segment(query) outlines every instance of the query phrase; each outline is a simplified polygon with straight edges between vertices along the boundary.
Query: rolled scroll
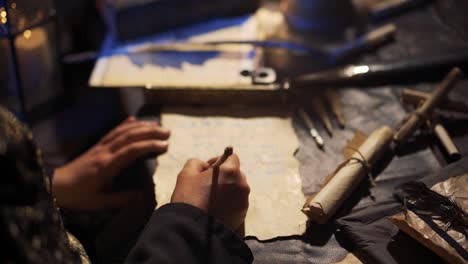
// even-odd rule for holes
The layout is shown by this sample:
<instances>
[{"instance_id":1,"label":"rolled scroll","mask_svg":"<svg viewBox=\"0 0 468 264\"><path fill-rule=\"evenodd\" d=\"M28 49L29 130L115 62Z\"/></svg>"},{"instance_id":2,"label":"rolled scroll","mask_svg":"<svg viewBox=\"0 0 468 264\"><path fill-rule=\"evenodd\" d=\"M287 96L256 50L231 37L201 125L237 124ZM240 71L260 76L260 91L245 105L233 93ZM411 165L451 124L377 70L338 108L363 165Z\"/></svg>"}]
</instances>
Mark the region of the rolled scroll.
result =
<instances>
[{"instance_id":1,"label":"rolled scroll","mask_svg":"<svg viewBox=\"0 0 468 264\"><path fill-rule=\"evenodd\" d=\"M318 193L307 200L302 210L308 217L311 221L319 223L324 223L332 216L358 185L361 181L371 171L369 171L389 149L394 135L392 128L385 126L374 131L354 153L351 158L341 165L338 168L334 175Z\"/></svg>"}]
</instances>

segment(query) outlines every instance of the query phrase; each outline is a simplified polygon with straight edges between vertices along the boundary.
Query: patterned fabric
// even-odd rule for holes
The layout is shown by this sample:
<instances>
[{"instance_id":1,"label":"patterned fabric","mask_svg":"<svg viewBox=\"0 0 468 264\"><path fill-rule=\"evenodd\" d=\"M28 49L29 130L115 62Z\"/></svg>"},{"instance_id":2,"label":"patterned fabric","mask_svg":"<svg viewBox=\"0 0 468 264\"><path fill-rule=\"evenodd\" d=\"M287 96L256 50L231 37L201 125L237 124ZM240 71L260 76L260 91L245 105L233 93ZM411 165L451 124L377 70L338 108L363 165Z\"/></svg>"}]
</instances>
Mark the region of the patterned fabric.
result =
<instances>
[{"instance_id":1,"label":"patterned fabric","mask_svg":"<svg viewBox=\"0 0 468 264\"><path fill-rule=\"evenodd\" d=\"M1 242L4 246L0 252L0 263L89 263L87 256L77 240L67 237L59 212L50 193L50 183L44 172L39 152L33 142L32 134L28 128L22 124L9 112L0 106L0 169L1 173L0 180L0 221Z\"/></svg>"}]
</instances>

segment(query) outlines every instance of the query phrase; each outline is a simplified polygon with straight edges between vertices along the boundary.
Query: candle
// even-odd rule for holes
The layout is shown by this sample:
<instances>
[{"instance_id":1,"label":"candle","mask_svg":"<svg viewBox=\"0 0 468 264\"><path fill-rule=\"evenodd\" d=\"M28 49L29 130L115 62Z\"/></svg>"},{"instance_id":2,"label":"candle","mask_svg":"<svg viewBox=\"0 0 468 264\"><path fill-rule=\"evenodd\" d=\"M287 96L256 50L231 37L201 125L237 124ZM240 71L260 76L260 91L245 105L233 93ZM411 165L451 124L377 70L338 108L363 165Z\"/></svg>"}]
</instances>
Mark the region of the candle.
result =
<instances>
[{"instance_id":1,"label":"candle","mask_svg":"<svg viewBox=\"0 0 468 264\"><path fill-rule=\"evenodd\" d=\"M25 30L21 35L16 36L15 42L23 92L25 96L25 102L26 110L31 110L35 107L46 102L58 94L59 90L56 82L57 78L57 65L54 52L54 44L51 40L51 31L46 31L46 27L40 27L29 30Z\"/></svg>"},{"instance_id":2,"label":"candle","mask_svg":"<svg viewBox=\"0 0 468 264\"><path fill-rule=\"evenodd\" d=\"M0 57L1 61L0 74L0 104L11 109L15 111L20 111L18 100L17 102L15 73L12 62L11 50L10 48L9 41L6 37L4 38L0 38Z\"/></svg>"}]
</instances>

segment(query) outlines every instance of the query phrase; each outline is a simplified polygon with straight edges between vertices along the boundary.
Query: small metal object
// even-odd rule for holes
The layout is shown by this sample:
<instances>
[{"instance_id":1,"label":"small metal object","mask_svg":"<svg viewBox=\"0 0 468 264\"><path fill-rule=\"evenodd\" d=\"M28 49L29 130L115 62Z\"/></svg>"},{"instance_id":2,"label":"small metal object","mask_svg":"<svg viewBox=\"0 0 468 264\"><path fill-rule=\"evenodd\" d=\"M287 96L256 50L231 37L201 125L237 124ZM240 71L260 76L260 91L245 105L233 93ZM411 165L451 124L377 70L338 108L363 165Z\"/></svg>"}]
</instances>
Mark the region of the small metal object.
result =
<instances>
[{"instance_id":1,"label":"small metal object","mask_svg":"<svg viewBox=\"0 0 468 264\"><path fill-rule=\"evenodd\" d=\"M323 125L330 136L334 135L333 134L333 128L331 120L327 112L325 105L324 105L322 96L313 96L312 99L311 107L314 112Z\"/></svg>"},{"instance_id":2,"label":"small metal object","mask_svg":"<svg viewBox=\"0 0 468 264\"><path fill-rule=\"evenodd\" d=\"M252 82L254 84L272 84L277 80L276 71L271 68L259 68L251 72Z\"/></svg>"},{"instance_id":3,"label":"small metal object","mask_svg":"<svg viewBox=\"0 0 468 264\"><path fill-rule=\"evenodd\" d=\"M429 0L383 0L385 1L380 1L375 5L371 8L369 16L373 20L379 20L403 13L404 11L420 6L429 2Z\"/></svg>"},{"instance_id":4,"label":"small metal object","mask_svg":"<svg viewBox=\"0 0 468 264\"><path fill-rule=\"evenodd\" d=\"M284 49L294 53L305 54L321 54L325 52L317 47L309 45L305 45L298 43L287 41L261 40L219 40L219 41L191 42L154 43L146 44L133 47L128 49L127 53L133 54L144 53L169 52L193 52L210 51L222 49L225 46L230 46L234 45L241 46L245 45L250 46L264 48L269 48Z\"/></svg>"},{"instance_id":5,"label":"small metal object","mask_svg":"<svg viewBox=\"0 0 468 264\"><path fill-rule=\"evenodd\" d=\"M393 39L396 31L396 26L393 24L389 24L373 30L351 42L347 44L332 51L333 56L332 57L335 63L354 57L367 51L373 50L380 46L381 46Z\"/></svg>"},{"instance_id":6,"label":"small metal object","mask_svg":"<svg viewBox=\"0 0 468 264\"><path fill-rule=\"evenodd\" d=\"M345 120L342 109L341 103L336 92L333 88L332 88L325 90L325 97L326 97L330 107L337 120L338 124L341 128L345 128Z\"/></svg>"},{"instance_id":7,"label":"small metal object","mask_svg":"<svg viewBox=\"0 0 468 264\"><path fill-rule=\"evenodd\" d=\"M298 110L298 113L301 118L305 124L311 136L314 140L316 143L318 147L322 149L324 147L324 143L323 139L315 128L314 125L312 121L305 111L301 110Z\"/></svg>"}]
</instances>

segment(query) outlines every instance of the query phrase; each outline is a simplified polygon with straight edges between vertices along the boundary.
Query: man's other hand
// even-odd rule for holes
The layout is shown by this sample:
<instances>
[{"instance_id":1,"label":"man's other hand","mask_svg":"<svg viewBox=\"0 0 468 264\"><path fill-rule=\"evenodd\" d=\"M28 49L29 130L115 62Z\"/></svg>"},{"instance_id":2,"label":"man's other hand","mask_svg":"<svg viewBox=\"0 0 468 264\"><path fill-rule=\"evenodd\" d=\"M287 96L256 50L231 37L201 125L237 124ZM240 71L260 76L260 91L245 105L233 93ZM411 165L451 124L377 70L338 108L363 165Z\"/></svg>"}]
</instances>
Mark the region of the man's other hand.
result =
<instances>
[{"instance_id":1,"label":"man's other hand","mask_svg":"<svg viewBox=\"0 0 468 264\"><path fill-rule=\"evenodd\" d=\"M167 139L169 138L170 132L162 128L156 122L141 121L137 121L134 117L130 117L107 134L96 144L86 152L74 160L55 170L52 182L52 189L59 205L66 208L88 210L94 210L118 208L124 205L141 194L137 191L133 191L114 193L111 192L112 181L120 172L136 159L152 153L159 154L166 152L168 147Z\"/></svg>"}]
</instances>

